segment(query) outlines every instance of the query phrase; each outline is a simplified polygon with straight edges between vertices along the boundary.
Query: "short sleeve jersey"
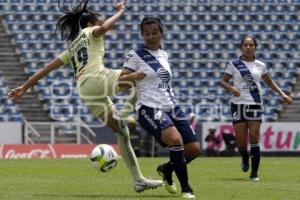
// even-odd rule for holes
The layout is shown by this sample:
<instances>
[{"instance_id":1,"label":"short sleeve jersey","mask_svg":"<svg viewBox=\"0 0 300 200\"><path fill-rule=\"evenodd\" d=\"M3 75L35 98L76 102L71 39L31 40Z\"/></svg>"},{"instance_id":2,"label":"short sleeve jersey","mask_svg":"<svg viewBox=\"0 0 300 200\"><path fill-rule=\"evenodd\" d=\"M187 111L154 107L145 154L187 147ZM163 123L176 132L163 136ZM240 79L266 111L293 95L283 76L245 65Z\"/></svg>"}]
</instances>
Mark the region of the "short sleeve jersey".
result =
<instances>
[{"instance_id":1,"label":"short sleeve jersey","mask_svg":"<svg viewBox=\"0 0 300 200\"><path fill-rule=\"evenodd\" d=\"M94 74L104 73L105 75L109 70L104 67L103 60L105 52L104 47L104 41L103 36L97 38L93 36L93 30L98 27L94 27L89 27L82 30L80 32L76 38L68 44L68 49L59 55L58 58L65 64L71 63L74 69L75 77L77 80L81 76L79 81L83 81L87 77Z\"/></svg>"},{"instance_id":2,"label":"short sleeve jersey","mask_svg":"<svg viewBox=\"0 0 300 200\"><path fill-rule=\"evenodd\" d=\"M262 91L260 81L261 81L261 77L267 74L268 72L266 65L262 62L258 60L256 60L252 62L248 62L241 60L237 61L234 61L230 62L226 70L225 69L225 73L231 76L233 80L233 85L239 90L241 94L239 97L233 96L232 95L231 102L232 102L236 104L247 104L251 105L258 104L262 104L262 101L258 101L255 99L261 99Z\"/></svg>"},{"instance_id":3,"label":"short sleeve jersey","mask_svg":"<svg viewBox=\"0 0 300 200\"><path fill-rule=\"evenodd\" d=\"M145 105L149 107L155 108L170 109L175 107L176 103L173 91L171 85L172 74L168 60L168 56L166 52L160 49L158 50L149 50L143 47L136 50L131 50L127 56L124 67L129 69L133 71L142 71L147 75L144 79L136 82L137 96L137 101L136 105Z\"/></svg>"}]
</instances>

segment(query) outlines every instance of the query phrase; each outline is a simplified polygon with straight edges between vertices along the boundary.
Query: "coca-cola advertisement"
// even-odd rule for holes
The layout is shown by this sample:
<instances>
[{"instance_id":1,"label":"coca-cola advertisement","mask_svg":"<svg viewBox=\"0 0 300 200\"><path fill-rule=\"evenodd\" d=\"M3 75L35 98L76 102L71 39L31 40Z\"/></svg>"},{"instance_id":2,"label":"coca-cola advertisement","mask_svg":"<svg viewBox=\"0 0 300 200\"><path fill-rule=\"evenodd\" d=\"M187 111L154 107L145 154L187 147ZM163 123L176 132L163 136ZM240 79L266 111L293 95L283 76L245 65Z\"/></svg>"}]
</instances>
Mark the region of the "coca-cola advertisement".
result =
<instances>
[{"instance_id":1,"label":"coca-cola advertisement","mask_svg":"<svg viewBox=\"0 0 300 200\"><path fill-rule=\"evenodd\" d=\"M89 157L91 152L96 145L97 144L25 144L21 145L15 144L0 145L0 158L7 159L20 159L43 158L85 158ZM118 153L119 151L117 144L112 144L113 148L114 147Z\"/></svg>"}]
</instances>

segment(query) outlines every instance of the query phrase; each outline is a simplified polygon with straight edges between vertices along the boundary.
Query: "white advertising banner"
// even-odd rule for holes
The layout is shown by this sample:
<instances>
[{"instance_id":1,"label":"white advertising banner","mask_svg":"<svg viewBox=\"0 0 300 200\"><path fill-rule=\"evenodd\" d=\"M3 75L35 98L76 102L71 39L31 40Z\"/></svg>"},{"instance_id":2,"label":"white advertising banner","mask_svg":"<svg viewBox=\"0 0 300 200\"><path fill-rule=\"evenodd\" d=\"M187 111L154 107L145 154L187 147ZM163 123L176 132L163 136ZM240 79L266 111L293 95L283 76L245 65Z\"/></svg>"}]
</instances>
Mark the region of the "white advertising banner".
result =
<instances>
[{"instance_id":1,"label":"white advertising banner","mask_svg":"<svg viewBox=\"0 0 300 200\"><path fill-rule=\"evenodd\" d=\"M300 123L274 122L269 123L265 122L261 124L260 135L260 145L261 151L268 152L281 151L300 152ZM225 150L225 145L223 139L223 134L225 133L234 135L234 129L231 123L216 123L212 122L208 123L202 123L202 148L206 150L207 144L205 141L205 139L208 134L208 129L215 126L216 130L215 136L219 138L222 142L218 146L219 150Z\"/></svg>"},{"instance_id":2,"label":"white advertising banner","mask_svg":"<svg viewBox=\"0 0 300 200\"><path fill-rule=\"evenodd\" d=\"M1 122L0 125L0 144L22 144L22 123L18 122Z\"/></svg>"}]
</instances>

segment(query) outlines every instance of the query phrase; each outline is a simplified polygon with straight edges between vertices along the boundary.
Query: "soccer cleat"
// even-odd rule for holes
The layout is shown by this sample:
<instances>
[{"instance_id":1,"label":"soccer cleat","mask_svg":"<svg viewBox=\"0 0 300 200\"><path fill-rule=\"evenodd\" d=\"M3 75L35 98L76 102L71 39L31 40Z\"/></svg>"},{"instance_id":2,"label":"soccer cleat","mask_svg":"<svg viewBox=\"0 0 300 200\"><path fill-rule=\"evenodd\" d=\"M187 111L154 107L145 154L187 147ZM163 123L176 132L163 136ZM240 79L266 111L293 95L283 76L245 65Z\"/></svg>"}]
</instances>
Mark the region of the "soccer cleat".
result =
<instances>
[{"instance_id":1,"label":"soccer cleat","mask_svg":"<svg viewBox=\"0 0 300 200\"><path fill-rule=\"evenodd\" d=\"M251 172L250 179L250 180L254 182L258 182L260 180L257 174L258 173Z\"/></svg>"},{"instance_id":2,"label":"soccer cleat","mask_svg":"<svg viewBox=\"0 0 300 200\"><path fill-rule=\"evenodd\" d=\"M183 198L190 199L195 199L196 198L194 194L191 192L183 192L182 195Z\"/></svg>"},{"instance_id":3,"label":"soccer cleat","mask_svg":"<svg viewBox=\"0 0 300 200\"><path fill-rule=\"evenodd\" d=\"M164 185L166 190L170 193L172 194L176 194L177 193L177 189L175 184L172 179L172 178L171 174L169 178L166 178L166 175L164 171L163 165L159 165L161 166L158 166L157 171L159 175L163 178Z\"/></svg>"},{"instance_id":4,"label":"soccer cleat","mask_svg":"<svg viewBox=\"0 0 300 200\"><path fill-rule=\"evenodd\" d=\"M163 181L159 180L142 179L142 180L135 181L134 188L135 191L138 192L143 192L144 190L153 189L159 187L163 185Z\"/></svg>"},{"instance_id":5,"label":"soccer cleat","mask_svg":"<svg viewBox=\"0 0 300 200\"><path fill-rule=\"evenodd\" d=\"M167 181L164 181L164 185L166 190L170 193L172 194L176 194L177 193L177 189L175 184L174 183L170 185L169 185Z\"/></svg>"},{"instance_id":6,"label":"soccer cleat","mask_svg":"<svg viewBox=\"0 0 300 200\"><path fill-rule=\"evenodd\" d=\"M247 172L249 169L249 160L247 160L245 161L242 157L242 161L241 165L242 171Z\"/></svg>"},{"instance_id":7,"label":"soccer cleat","mask_svg":"<svg viewBox=\"0 0 300 200\"><path fill-rule=\"evenodd\" d=\"M243 163L241 165L242 171L247 172L249 169L249 163L248 165Z\"/></svg>"}]
</instances>

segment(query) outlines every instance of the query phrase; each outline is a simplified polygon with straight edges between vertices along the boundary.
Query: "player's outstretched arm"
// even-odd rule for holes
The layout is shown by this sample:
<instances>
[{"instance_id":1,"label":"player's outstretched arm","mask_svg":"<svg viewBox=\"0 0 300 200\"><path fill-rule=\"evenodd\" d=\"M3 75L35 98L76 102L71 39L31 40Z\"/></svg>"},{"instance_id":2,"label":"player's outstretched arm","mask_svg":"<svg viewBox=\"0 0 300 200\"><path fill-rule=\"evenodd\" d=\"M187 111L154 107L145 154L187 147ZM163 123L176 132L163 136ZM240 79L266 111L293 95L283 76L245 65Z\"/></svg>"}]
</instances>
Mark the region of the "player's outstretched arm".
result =
<instances>
[{"instance_id":1,"label":"player's outstretched arm","mask_svg":"<svg viewBox=\"0 0 300 200\"><path fill-rule=\"evenodd\" d=\"M8 97L12 99L12 100L16 100L22 96L29 88L33 86L41 79L52 71L58 68L64 64L58 57L47 64L41 69L38 71L23 84L23 85L13 89L8 93Z\"/></svg>"},{"instance_id":2,"label":"player's outstretched arm","mask_svg":"<svg viewBox=\"0 0 300 200\"><path fill-rule=\"evenodd\" d=\"M269 74L265 74L267 75L262 76L262 78L267 85L274 91L278 93L281 97L283 102L286 103L290 104L293 101L291 97L285 94L281 89L272 79Z\"/></svg>"},{"instance_id":3,"label":"player's outstretched arm","mask_svg":"<svg viewBox=\"0 0 300 200\"><path fill-rule=\"evenodd\" d=\"M111 17L104 21L102 25L95 29L93 32L94 37L100 37L100 36L105 34L108 30L112 29L116 22L123 14L125 10L126 6L126 1L121 1L123 2L117 3L116 8L117 8L117 12Z\"/></svg>"}]
</instances>

